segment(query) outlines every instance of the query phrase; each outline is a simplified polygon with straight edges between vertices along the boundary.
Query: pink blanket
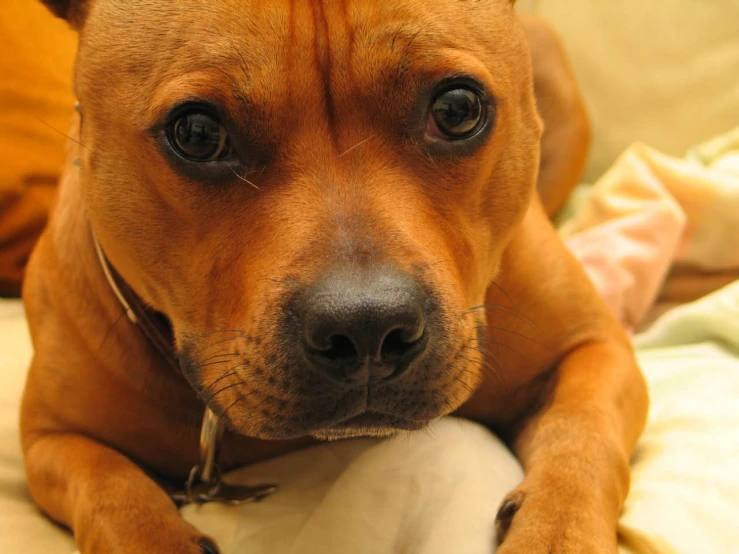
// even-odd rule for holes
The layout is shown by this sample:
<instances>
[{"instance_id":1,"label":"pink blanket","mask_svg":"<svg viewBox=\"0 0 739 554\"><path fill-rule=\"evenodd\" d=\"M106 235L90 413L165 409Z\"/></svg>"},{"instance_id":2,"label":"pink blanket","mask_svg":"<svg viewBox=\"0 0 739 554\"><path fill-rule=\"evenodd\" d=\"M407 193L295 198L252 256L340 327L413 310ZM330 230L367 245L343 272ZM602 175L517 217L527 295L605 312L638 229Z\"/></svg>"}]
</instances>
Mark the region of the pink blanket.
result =
<instances>
[{"instance_id":1,"label":"pink blanket","mask_svg":"<svg viewBox=\"0 0 739 554\"><path fill-rule=\"evenodd\" d=\"M669 290L678 291L676 298L685 297L688 290L705 292L739 276L739 128L691 151L685 160L664 155L642 144L633 144L592 188L576 209L575 214L560 227L560 233L575 256L581 260L589 276L613 310L629 330L637 330L655 303L671 270L677 280Z\"/></svg>"}]
</instances>

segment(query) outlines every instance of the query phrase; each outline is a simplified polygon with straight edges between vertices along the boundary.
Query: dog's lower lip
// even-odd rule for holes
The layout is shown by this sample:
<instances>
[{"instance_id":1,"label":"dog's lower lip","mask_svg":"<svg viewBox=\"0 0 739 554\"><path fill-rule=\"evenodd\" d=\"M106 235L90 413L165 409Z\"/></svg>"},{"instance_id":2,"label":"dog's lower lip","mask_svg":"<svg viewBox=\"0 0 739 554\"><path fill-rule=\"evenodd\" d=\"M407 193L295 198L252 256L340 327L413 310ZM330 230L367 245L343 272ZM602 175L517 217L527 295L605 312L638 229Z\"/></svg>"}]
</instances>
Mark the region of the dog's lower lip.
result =
<instances>
[{"instance_id":1,"label":"dog's lower lip","mask_svg":"<svg viewBox=\"0 0 739 554\"><path fill-rule=\"evenodd\" d=\"M379 412L364 412L329 426L319 428L310 433L314 438L331 441L365 437L372 438L386 438L394 435L400 431L417 431L425 427L430 422L411 419Z\"/></svg>"},{"instance_id":2,"label":"dog's lower lip","mask_svg":"<svg viewBox=\"0 0 739 554\"><path fill-rule=\"evenodd\" d=\"M422 428L428 423L425 421L419 421L399 416L378 412L366 411L331 426L331 429L339 430L344 429L381 427L386 428L391 427L396 429L413 430L417 430Z\"/></svg>"}]
</instances>

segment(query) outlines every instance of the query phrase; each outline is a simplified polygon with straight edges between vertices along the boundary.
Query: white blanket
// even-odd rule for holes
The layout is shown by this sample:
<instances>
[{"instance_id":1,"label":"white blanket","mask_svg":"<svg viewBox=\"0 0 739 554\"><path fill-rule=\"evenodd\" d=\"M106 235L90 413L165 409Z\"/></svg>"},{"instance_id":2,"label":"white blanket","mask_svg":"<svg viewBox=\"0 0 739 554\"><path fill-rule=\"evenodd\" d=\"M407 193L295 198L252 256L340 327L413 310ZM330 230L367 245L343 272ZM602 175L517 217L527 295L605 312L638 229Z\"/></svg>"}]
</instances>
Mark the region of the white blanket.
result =
<instances>
[{"instance_id":1,"label":"white blanket","mask_svg":"<svg viewBox=\"0 0 739 554\"><path fill-rule=\"evenodd\" d=\"M438 422L426 432L401 435L387 441L357 440L318 447L245 469L230 477L242 483L276 482L282 489L261 503L234 508L213 504L187 507L182 511L188 520L217 538L223 554L326 554L412 554L490 554L493 549L495 512L504 495L517 485L522 476L519 464L498 440L482 427L463 420L449 418Z\"/></svg>"}]
</instances>

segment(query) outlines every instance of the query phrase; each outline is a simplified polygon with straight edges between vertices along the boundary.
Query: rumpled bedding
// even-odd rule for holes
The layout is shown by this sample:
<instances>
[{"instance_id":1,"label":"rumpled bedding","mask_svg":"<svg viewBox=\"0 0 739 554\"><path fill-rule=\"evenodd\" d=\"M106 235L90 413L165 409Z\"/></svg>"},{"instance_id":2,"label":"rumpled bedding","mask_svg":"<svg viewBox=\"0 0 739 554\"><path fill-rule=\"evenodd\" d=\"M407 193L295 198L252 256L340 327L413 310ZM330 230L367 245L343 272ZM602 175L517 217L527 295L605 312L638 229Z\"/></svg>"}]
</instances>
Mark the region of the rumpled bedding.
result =
<instances>
[{"instance_id":1,"label":"rumpled bedding","mask_svg":"<svg viewBox=\"0 0 739 554\"><path fill-rule=\"evenodd\" d=\"M250 483L269 481L280 483L280 490L262 503L233 508L215 505L185 507L183 516L219 541L225 554L309 554L314 553L439 554L452 552L491 554L494 512L501 497L522 479L519 464L496 438L476 424L446 417L424 433L402 435L386 441L358 440L313 448L234 472L229 479ZM638 358L649 385L652 402L648 424L634 457L632 486L619 524L620 554L739 554L739 381L739 281L696 301L670 310L646 330L633 336ZM671 268L681 264L697 267L705 272L733 270L739 265L738 228L739 214L739 130L693 150L685 160L667 157L643 145L632 146L602 180L577 194L559 230L617 316L633 331L639 329ZM34 512L24 483L17 434L18 397L31 350L19 304L0 301L0 488L0 552L72 552L70 537Z\"/></svg>"},{"instance_id":2,"label":"rumpled bedding","mask_svg":"<svg viewBox=\"0 0 739 554\"><path fill-rule=\"evenodd\" d=\"M632 485L620 523L622 543L631 547L627 552L638 554L739 554L739 386L739 280L698 301L675 308L665 314L647 331L634 338L639 361L649 385L651 402L648 424L639 442L632 464Z\"/></svg>"},{"instance_id":3,"label":"rumpled bedding","mask_svg":"<svg viewBox=\"0 0 739 554\"><path fill-rule=\"evenodd\" d=\"M699 280L711 274L737 273L739 266L739 126L732 131L690 151L685 160L669 157L643 144L636 144L630 147L592 189L587 188L575 195L562 218L566 220L560 227L560 234L576 257L581 260L587 272L613 311L630 330L637 330L655 301L669 271L689 267L699 271Z\"/></svg>"}]
</instances>

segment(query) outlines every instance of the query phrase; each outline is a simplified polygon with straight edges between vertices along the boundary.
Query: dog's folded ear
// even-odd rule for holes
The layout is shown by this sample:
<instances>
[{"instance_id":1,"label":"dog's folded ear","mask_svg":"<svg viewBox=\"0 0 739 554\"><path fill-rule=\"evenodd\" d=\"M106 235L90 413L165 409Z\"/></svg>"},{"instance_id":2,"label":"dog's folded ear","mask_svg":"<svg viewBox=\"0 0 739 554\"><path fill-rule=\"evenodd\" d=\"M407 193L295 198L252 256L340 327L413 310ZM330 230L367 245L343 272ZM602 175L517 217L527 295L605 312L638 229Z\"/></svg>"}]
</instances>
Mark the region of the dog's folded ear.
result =
<instances>
[{"instance_id":1,"label":"dog's folded ear","mask_svg":"<svg viewBox=\"0 0 739 554\"><path fill-rule=\"evenodd\" d=\"M88 6L88 0L40 0L57 16L67 20L74 29L79 30L83 24Z\"/></svg>"}]
</instances>

